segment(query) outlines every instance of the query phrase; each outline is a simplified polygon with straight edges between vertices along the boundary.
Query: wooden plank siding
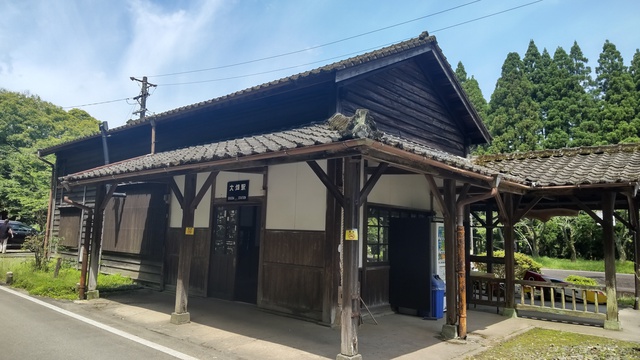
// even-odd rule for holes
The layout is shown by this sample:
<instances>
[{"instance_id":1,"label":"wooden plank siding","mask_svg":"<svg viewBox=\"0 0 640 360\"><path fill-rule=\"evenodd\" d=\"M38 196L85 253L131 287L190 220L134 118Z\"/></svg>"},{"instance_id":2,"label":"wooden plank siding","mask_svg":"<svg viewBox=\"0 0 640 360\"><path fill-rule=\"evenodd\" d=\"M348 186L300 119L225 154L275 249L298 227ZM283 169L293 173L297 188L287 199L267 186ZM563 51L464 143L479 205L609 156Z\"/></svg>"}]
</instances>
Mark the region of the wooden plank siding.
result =
<instances>
[{"instance_id":1,"label":"wooden plank siding","mask_svg":"<svg viewBox=\"0 0 640 360\"><path fill-rule=\"evenodd\" d=\"M206 297L207 295L208 266L209 262L211 231L207 228L195 228L195 232L193 238L194 243L190 274L189 291L190 295ZM182 228L168 228L165 244L165 261L164 278L165 288L175 292L177 281L179 250L179 242L182 238Z\"/></svg>"},{"instance_id":2,"label":"wooden plank siding","mask_svg":"<svg viewBox=\"0 0 640 360\"><path fill-rule=\"evenodd\" d=\"M61 187L56 190L55 207L52 222L52 232L53 236L62 238L58 245L66 248L69 250L77 250L81 240L84 240L86 221L86 212L72 206L62 201L65 196L74 201L92 208L94 207L95 199L95 187L78 187L70 190L66 190Z\"/></svg>"},{"instance_id":3,"label":"wooden plank siding","mask_svg":"<svg viewBox=\"0 0 640 360\"><path fill-rule=\"evenodd\" d=\"M263 294L261 307L315 320L322 320L324 279L324 253L325 231L267 230L265 234L262 270L262 284Z\"/></svg>"},{"instance_id":4,"label":"wooden plank siding","mask_svg":"<svg viewBox=\"0 0 640 360\"><path fill-rule=\"evenodd\" d=\"M347 84L341 88L340 108L342 113L349 116L353 115L358 108L369 109L376 123L381 130L424 145L460 156L466 156L466 147L464 134L460 127L452 117L440 98L433 88L433 84L422 72L412 59L399 66Z\"/></svg>"},{"instance_id":5,"label":"wooden plank siding","mask_svg":"<svg viewBox=\"0 0 640 360\"><path fill-rule=\"evenodd\" d=\"M364 277L364 282L361 282L361 296L364 302L370 307L389 305L389 276L390 266L370 266L365 269L366 273Z\"/></svg>"},{"instance_id":6,"label":"wooden plank siding","mask_svg":"<svg viewBox=\"0 0 640 360\"><path fill-rule=\"evenodd\" d=\"M162 259L162 250L164 246L164 236L166 228L166 215L168 207L164 200L164 196L169 192L165 184L137 184L139 185L121 186L116 191L126 193L126 197L112 197L106 205L105 212L102 249L115 254L120 253L140 255L148 259L157 261Z\"/></svg>"},{"instance_id":7,"label":"wooden plank siding","mask_svg":"<svg viewBox=\"0 0 640 360\"><path fill-rule=\"evenodd\" d=\"M108 274L118 274L129 277L150 287L160 289L163 287L162 277L163 267L162 261L157 261L146 259L138 255L130 255L126 256L120 253L110 253L106 251L102 253L101 262L101 272Z\"/></svg>"}]
</instances>

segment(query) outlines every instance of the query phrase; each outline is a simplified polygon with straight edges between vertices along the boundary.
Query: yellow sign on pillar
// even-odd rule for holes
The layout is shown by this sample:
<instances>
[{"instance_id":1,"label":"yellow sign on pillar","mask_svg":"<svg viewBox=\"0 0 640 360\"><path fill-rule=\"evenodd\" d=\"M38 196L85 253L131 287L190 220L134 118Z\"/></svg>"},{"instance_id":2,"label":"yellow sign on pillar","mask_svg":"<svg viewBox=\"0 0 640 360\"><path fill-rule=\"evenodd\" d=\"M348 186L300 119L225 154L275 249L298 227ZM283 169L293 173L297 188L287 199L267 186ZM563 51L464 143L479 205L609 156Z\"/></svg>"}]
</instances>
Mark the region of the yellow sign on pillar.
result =
<instances>
[{"instance_id":1,"label":"yellow sign on pillar","mask_svg":"<svg viewBox=\"0 0 640 360\"><path fill-rule=\"evenodd\" d=\"M186 227L185 230L185 235L194 235L194 227Z\"/></svg>"},{"instance_id":2,"label":"yellow sign on pillar","mask_svg":"<svg viewBox=\"0 0 640 360\"><path fill-rule=\"evenodd\" d=\"M357 241L358 239L358 230L356 229L349 229L345 231L345 240L348 241Z\"/></svg>"}]
</instances>

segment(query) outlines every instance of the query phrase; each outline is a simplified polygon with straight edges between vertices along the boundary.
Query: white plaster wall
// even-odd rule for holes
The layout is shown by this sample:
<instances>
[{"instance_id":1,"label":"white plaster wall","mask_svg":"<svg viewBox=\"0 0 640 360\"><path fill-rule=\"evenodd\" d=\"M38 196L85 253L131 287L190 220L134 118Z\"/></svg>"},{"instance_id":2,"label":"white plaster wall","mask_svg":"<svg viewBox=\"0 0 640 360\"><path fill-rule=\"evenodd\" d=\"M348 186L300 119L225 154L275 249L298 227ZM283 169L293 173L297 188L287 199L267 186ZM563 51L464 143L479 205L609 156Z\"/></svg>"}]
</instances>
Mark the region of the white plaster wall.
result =
<instances>
[{"instance_id":1,"label":"white plaster wall","mask_svg":"<svg viewBox=\"0 0 640 360\"><path fill-rule=\"evenodd\" d=\"M226 186L229 181L249 180L249 196L252 197L264 196L263 183L263 174L231 172L220 172L217 177L215 191L215 198L221 198L226 199L227 191Z\"/></svg>"},{"instance_id":2,"label":"white plaster wall","mask_svg":"<svg viewBox=\"0 0 640 360\"><path fill-rule=\"evenodd\" d=\"M367 198L368 203L373 203L424 210L432 210L429 185L426 179L423 175L415 174L417 175L383 175L378 181ZM437 205L434 198L433 205L433 209L436 210Z\"/></svg>"},{"instance_id":3,"label":"white plaster wall","mask_svg":"<svg viewBox=\"0 0 640 360\"><path fill-rule=\"evenodd\" d=\"M194 227L205 228L209 228L209 223L211 203L210 197L211 190L210 187L200 202L194 213ZM170 203L170 215L169 217L170 227L174 228L178 228L182 226L182 210L178 201L173 192L171 192ZM196 194L204 183L209 175L209 173L198 173L196 180ZM181 192L184 192L185 175L182 175L173 177Z\"/></svg>"},{"instance_id":4,"label":"white plaster wall","mask_svg":"<svg viewBox=\"0 0 640 360\"><path fill-rule=\"evenodd\" d=\"M211 200L211 186L209 188L200 202L197 207L194 213L194 227L201 228L208 228L210 220ZM196 181L196 195L210 174L209 172L205 173L198 173Z\"/></svg>"},{"instance_id":5,"label":"white plaster wall","mask_svg":"<svg viewBox=\"0 0 640 360\"><path fill-rule=\"evenodd\" d=\"M326 188L306 163L289 164L270 166L268 173L267 211L266 229L294 230L309 230L324 231L326 218ZM317 161L321 168L326 171L326 161Z\"/></svg>"},{"instance_id":6,"label":"white plaster wall","mask_svg":"<svg viewBox=\"0 0 640 360\"><path fill-rule=\"evenodd\" d=\"M169 226L173 228L180 228L182 225L182 210L178 201L173 191L171 191L170 202L169 209L170 207L169 222ZM174 180L181 192L184 192L184 188L185 176L180 174L179 176L174 176Z\"/></svg>"}]
</instances>

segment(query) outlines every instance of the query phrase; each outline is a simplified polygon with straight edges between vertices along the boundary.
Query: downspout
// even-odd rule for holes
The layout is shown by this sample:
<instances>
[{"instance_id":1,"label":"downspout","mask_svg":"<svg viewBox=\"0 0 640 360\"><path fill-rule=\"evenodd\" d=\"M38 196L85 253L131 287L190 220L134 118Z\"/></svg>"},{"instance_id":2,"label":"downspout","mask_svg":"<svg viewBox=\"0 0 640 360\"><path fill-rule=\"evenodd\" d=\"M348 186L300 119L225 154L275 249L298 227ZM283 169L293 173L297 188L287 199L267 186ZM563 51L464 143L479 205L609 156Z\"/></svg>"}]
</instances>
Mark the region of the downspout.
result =
<instances>
[{"instance_id":1,"label":"downspout","mask_svg":"<svg viewBox=\"0 0 640 360\"><path fill-rule=\"evenodd\" d=\"M109 165L109 158L107 140L108 122L104 121L99 125L99 127L102 138L103 152L105 165Z\"/></svg>"},{"instance_id":2,"label":"downspout","mask_svg":"<svg viewBox=\"0 0 640 360\"><path fill-rule=\"evenodd\" d=\"M457 220L456 243L456 260L458 291L458 334L459 338L466 339L467 335L466 292L465 241L464 216L464 209L467 205L493 197L498 194L497 186L494 186L489 193L472 197L458 201L456 205L457 207Z\"/></svg>"},{"instance_id":3,"label":"downspout","mask_svg":"<svg viewBox=\"0 0 640 360\"><path fill-rule=\"evenodd\" d=\"M52 163L41 156L40 150L39 149L37 155L38 159L42 161L51 167L51 173L49 198L47 210L47 215L45 227L45 235L43 247L44 247L44 258L48 259L49 255L49 251L48 247L49 243L51 227L51 223L53 207L55 186L56 184L56 180L55 176L56 172L55 164Z\"/></svg>"}]
</instances>

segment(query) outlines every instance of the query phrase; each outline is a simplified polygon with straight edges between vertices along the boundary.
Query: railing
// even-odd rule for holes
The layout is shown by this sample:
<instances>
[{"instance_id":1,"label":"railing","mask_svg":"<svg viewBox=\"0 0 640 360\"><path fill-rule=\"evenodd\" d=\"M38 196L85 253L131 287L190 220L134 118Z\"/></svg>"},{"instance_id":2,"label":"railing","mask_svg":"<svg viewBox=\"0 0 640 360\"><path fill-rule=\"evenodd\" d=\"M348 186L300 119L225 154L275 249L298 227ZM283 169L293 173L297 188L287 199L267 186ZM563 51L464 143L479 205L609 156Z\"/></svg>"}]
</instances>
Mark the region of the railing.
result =
<instances>
[{"instance_id":1,"label":"railing","mask_svg":"<svg viewBox=\"0 0 640 360\"><path fill-rule=\"evenodd\" d=\"M600 305L606 305L606 300L602 299L605 289L603 286L596 286L578 285L562 283L552 283L536 281L520 280L516 280L516 293L519 289L520 295L520 301L516 303L516 310L532 311L600 320L606 320L606 308L604 312L600 312Z\"/></svg>"},{"instance_id":2,"label":"railing","mask_svg":"<svg viewBox=\"0 0 640 360\"><path fill-rule=\"evenodd\" d=\"M505 279L501 278L496 278L494 274L488 273L473 272L469 277L470 289L470 295L467 300L468 304L493 306L500 307L505 307Z\"/></svg>"}]
</instances>

